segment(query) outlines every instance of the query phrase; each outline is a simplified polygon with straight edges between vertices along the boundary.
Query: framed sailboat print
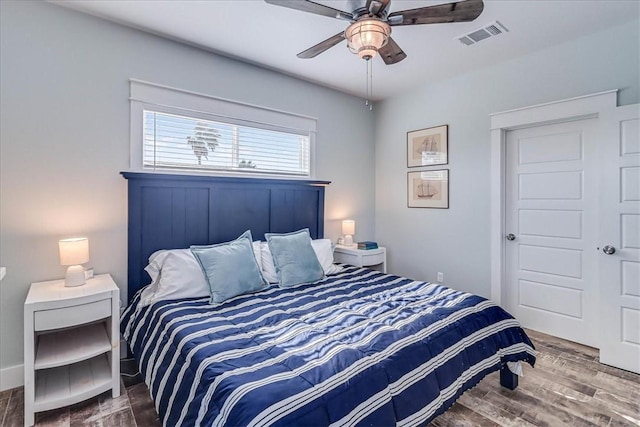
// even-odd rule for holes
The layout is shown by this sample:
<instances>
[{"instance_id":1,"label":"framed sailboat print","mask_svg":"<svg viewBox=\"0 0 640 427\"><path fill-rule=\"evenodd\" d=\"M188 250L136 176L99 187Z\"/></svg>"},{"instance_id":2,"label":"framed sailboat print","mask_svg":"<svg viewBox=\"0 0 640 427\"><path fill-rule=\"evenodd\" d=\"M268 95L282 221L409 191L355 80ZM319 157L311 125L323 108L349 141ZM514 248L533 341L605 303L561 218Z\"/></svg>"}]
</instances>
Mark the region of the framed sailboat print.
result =
<instances>
[{"instance_id":1,"label":"framed sailboat print","mask_svg":"<svg viewBox=\"0 0 640 427\"><path fill-rule=\"evenodd\" d=\"M408 178L407 187L408 207L413 208L434 208L449 209L449 169L443 169L441 170L433 170L408 172Z\"/></svg>"},{"instance_id":2,"label":"framed sailboat print","mask_svg":"<svg viewBox=\"0 0 640 427\"><path fill-rule=\"evenodd\" d=\"M417 167L424 166L443 165L448 163L448 125L444 125L435 127L407 132L407 167Z\"/></svg>"}]
</instances>

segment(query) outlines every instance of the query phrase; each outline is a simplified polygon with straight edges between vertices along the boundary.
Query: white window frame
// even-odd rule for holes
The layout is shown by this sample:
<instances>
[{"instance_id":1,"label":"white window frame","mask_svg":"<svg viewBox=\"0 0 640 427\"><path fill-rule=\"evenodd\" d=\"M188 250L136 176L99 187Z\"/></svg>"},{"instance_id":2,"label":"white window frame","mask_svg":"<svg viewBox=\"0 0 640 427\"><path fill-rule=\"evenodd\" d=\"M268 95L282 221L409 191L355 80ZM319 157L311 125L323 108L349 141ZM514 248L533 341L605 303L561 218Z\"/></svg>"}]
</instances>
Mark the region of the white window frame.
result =
<instances>
[{"instance_id":1,"label":"white window frame","mask_svg":"<svg viewBox=\"0 0 640 427\"><path fill-rule=\"evenodd\" d=\"M312 117L239 102L135 79L130 79L130 170L141 172L153 172L153 170L143 166L143 146L144 142L143 115L145 110L150 111L180 115L208 120L281 131L288 128L292 133L309 134L309 176L281 173L263 173L248 171L228 170L194 171L163 169L161 173L183 174L225 175L296 179L306 180L315 179L316 175L315 147L317 120Z\"/></svg>"}]
</instances>

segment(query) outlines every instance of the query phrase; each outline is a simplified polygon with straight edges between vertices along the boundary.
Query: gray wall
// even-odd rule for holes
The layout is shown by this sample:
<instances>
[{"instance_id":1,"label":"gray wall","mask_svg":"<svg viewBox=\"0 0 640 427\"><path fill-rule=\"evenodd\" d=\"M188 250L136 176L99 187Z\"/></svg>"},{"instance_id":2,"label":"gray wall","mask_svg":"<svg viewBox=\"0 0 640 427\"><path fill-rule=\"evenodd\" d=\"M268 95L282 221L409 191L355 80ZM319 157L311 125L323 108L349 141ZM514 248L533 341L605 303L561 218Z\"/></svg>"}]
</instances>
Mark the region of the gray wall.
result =
<instances>
[{"instance_id":1,"label":"gray wall","mask_svg":"<svg viewBox=\"0 0 640 427\"><path fill-rule=\"evenodd\" d=\"M0 192L0 265L7 267L7 275L0 285L0 369L21 364L23 339L22 306L31 282L63 277L65 268L59 265L57 243L60 238L85 234L90 240L91 264L98 272L110 272L123 290L126 282L126 182L118 173L129 168L129 123L128 78L134 78L315 117L318 121L317 152L317 178L333 181L326 191L326 236L336 239L340 233L339 220L349 217L357 220L357 237L372 239L374 235L374 183L373 116L364 106L360 99L273 72L176 43L47 3L1 1L1 53Z\"/></svg>"},{"instance_id":2,"label":"gray wall","mask_svg":"<svg viewBox=\"0 0 640 427\"><path fill-rule=\"evenodd\" d=\"M442 82L423 86L409 93L392 98L376 105L376 240L389 248L389 270L395 273L419 279L436 281L436 271L444 272L444 284L490 297L490 118L488 114L618 88L620 105L640 102L640 71L639 67L640 39L638 21L486 68ZM449 164L442 167L450 170L450 209L407 209L406 190L406 131L449 124Z\"/></svg>"}]
</instances>

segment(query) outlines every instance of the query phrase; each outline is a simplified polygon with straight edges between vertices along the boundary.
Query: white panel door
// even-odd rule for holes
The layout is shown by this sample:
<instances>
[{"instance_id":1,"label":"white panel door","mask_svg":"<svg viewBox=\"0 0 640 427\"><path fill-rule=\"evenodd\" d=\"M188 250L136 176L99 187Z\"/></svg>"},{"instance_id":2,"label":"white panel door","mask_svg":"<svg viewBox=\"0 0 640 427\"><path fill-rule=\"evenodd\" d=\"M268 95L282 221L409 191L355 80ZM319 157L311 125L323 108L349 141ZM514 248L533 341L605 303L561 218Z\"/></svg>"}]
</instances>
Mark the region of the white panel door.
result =
<instances>
[{"instance_id":1,"label":"white panel door","mask_svg":"<svg viewBox=\"0 0 640 427\"><path fill-rule=\"evenodd\" d=\"M595 118L509 131L506 140L506 231L507 235L506 254L506 296L507 308L526 327L588 345L598 346L596 262L598 258L596 205L597 183L595 161Z\"/></svg>"},{"instance_id":2,"label":"white panel door","mask_svg":"<svg viewBox=\"0 0 640 427\"><path fill-rule=\"evenodd\" d=\"M599 157L602 173L600 181L601 204L600 213L601 217L600 250L606 249L611 254L599 253L600 263L600 278L602 313L602 332L600 362L635 372L640 373L640 106L637 104L618 108L600 115L602 133L599 139Z\"/></svg>"}]
</instances>

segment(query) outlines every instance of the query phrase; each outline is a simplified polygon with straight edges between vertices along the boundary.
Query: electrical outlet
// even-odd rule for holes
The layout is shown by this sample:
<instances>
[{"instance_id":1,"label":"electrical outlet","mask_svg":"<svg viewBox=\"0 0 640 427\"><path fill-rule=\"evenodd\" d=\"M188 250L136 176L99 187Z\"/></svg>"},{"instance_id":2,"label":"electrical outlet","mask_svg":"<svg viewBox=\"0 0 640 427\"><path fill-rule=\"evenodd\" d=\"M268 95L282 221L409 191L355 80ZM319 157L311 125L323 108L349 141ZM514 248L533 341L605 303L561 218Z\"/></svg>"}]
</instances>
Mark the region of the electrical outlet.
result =
<instances>
[{"instance_id":1,"label":"electrical outlet","mask_svg":"<svg viewBox=\"0 0 640 427\"><path fill-rule=\"evenodd\" d=\"M442 283L444 280L444 276L442 272L437 272L437 282Z\"/></svg>"}]
</instances>

